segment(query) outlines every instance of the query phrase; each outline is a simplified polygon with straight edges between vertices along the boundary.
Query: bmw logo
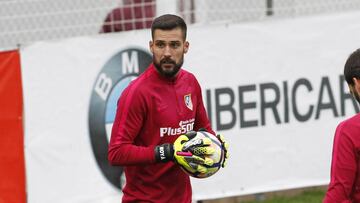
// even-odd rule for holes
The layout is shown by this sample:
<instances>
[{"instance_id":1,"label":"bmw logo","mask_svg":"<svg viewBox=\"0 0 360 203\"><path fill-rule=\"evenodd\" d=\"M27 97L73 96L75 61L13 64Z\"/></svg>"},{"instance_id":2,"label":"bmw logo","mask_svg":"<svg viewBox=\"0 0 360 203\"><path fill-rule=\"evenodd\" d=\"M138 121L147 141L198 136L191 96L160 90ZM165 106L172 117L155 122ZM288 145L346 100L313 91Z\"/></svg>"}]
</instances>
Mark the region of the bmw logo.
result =
<instances>
[{"instance_id":1,"label":"bmw logo","mask_svg":"<svg viewBox=\"0 0 360 203\"><path fill-rule=\"evenodd\" d=\"M123 172L122 167L111 166L107 160L107 156L108 146L111 134L112 125L115 118L117 105L117 101L123 90L127 87L129 83L146 70L146 69L152 61L152 57L149 52L136 48L129 48L120 51L109 59L100 72L97 77L92 90L89 112L89 129L92 148L98 165L106 178L110 182L116 187L120 189L123 183L121 179Z\"/></svg>"}]
</instances>

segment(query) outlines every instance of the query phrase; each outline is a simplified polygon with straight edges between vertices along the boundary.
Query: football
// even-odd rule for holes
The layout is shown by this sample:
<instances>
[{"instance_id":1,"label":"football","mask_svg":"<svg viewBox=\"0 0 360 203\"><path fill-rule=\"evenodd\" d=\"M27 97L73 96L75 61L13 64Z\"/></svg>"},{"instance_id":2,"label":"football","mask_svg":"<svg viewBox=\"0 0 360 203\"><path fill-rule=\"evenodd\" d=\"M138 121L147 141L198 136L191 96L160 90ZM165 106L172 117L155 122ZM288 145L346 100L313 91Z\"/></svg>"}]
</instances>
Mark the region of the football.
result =
<instances>
[{"instance_id":1,"label":"football","mask_svg":"<svg viewBox=\"0 0 360 203\"><path fill-rule=\"evenodd\" d=\"M214 163L212 166L202 165L207 168L207 172L205 173L201 173L197 172L193 173L183 168L182 169L189 175L196 178L206 178L211 176L218 172L221 167L222 162L224 161L225 155L224 149L221 147L221 143L216 136L212 134L205 131L198 131L195 137L190 140L205 138L204 137L208 138L212 141L210 147L215 148L214 152L215 151L212 155L203 155L202 158L203 158L207 157L212 159Z\"/></svg>"}]
</instances>

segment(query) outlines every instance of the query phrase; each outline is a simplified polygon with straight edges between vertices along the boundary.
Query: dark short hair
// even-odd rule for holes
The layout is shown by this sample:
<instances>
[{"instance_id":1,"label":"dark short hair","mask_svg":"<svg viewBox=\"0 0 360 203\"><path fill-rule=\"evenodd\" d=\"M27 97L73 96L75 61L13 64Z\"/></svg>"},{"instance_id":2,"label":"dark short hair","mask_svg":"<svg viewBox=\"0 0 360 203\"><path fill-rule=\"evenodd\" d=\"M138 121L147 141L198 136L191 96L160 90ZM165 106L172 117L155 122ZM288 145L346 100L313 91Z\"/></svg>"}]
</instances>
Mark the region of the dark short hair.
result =
<instances>
[{"instance_id":1,"label":"dark short hair","mask_svg":"<svg viewBox=\"0 0 360 203\"><path fill-rule=\"evenodd\" d=\"M165 14L154 19L154 20L151 27L152 38L154 39L154 33L156 29L165 30L172 30L176 28L180 28L182 31L184 40L186 39L187 27L187 26L184 20L180 17L175 15L169 14Z\"/></svg>"},{"instance_id":2,"label":"dark short hair","mask_svg":"<svg viewBox=\"0 0 360 203\"><path fill-rule=\"evenodd\" d=\"M353 79L354 77L360 79L360 49L358 49L352 53L348 58L345 64L344 69L344 74L346 82L350 85L353 85L352 77Z\"/></svg>"}]
</instances>

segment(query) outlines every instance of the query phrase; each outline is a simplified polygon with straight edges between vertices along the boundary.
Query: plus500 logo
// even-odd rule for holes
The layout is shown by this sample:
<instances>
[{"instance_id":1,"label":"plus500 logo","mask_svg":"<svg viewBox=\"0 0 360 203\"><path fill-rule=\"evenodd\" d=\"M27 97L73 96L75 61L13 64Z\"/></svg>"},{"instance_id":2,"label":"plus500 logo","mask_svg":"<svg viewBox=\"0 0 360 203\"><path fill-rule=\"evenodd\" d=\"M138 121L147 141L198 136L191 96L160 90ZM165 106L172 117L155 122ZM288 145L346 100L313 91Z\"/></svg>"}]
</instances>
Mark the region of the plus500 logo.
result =
<instances>
[{"instance_id":1,"label":"plus500 logo","mask_svg":"<svg viewBox=\"0 0 360 203\"><path fill-rule=\"evenodd\" d=\"M189 119L191 120L181 121L179 122L179 126L178 128L166 127L161 127L160 130L160 137L169 136L185 134L187 132L193 130L194 126L194 123L195 119Z\"/></svg>"}]
</instances>

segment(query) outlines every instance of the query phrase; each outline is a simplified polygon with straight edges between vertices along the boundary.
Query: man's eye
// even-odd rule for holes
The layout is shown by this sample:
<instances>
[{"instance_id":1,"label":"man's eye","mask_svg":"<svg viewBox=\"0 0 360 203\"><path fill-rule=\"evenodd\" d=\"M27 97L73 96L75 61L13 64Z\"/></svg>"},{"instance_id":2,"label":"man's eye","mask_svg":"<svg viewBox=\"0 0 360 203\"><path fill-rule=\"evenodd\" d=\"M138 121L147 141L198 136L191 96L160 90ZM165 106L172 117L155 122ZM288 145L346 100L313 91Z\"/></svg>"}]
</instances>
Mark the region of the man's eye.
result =
<instances>
[{"instance_id":1,"label":"man's eye","mask_svg":"<svg viewBox=\"0 0 360 203\"><path fill-rule=\"evenodd\" d=\"M173 48L178 48L180 45L180 43L176 42L174 42L169 45Z\"/></svg>"},{"instance_id":2,"label":"man's eye","mask_svg":"<svg viewBox=\"0 0 360 203\"><path fill-rule=\"evenodd\" d=\"M160 48L166 47L165 46L165 44L163 43L156 43L156 46Z\"/></svg>"}]
</instances>

